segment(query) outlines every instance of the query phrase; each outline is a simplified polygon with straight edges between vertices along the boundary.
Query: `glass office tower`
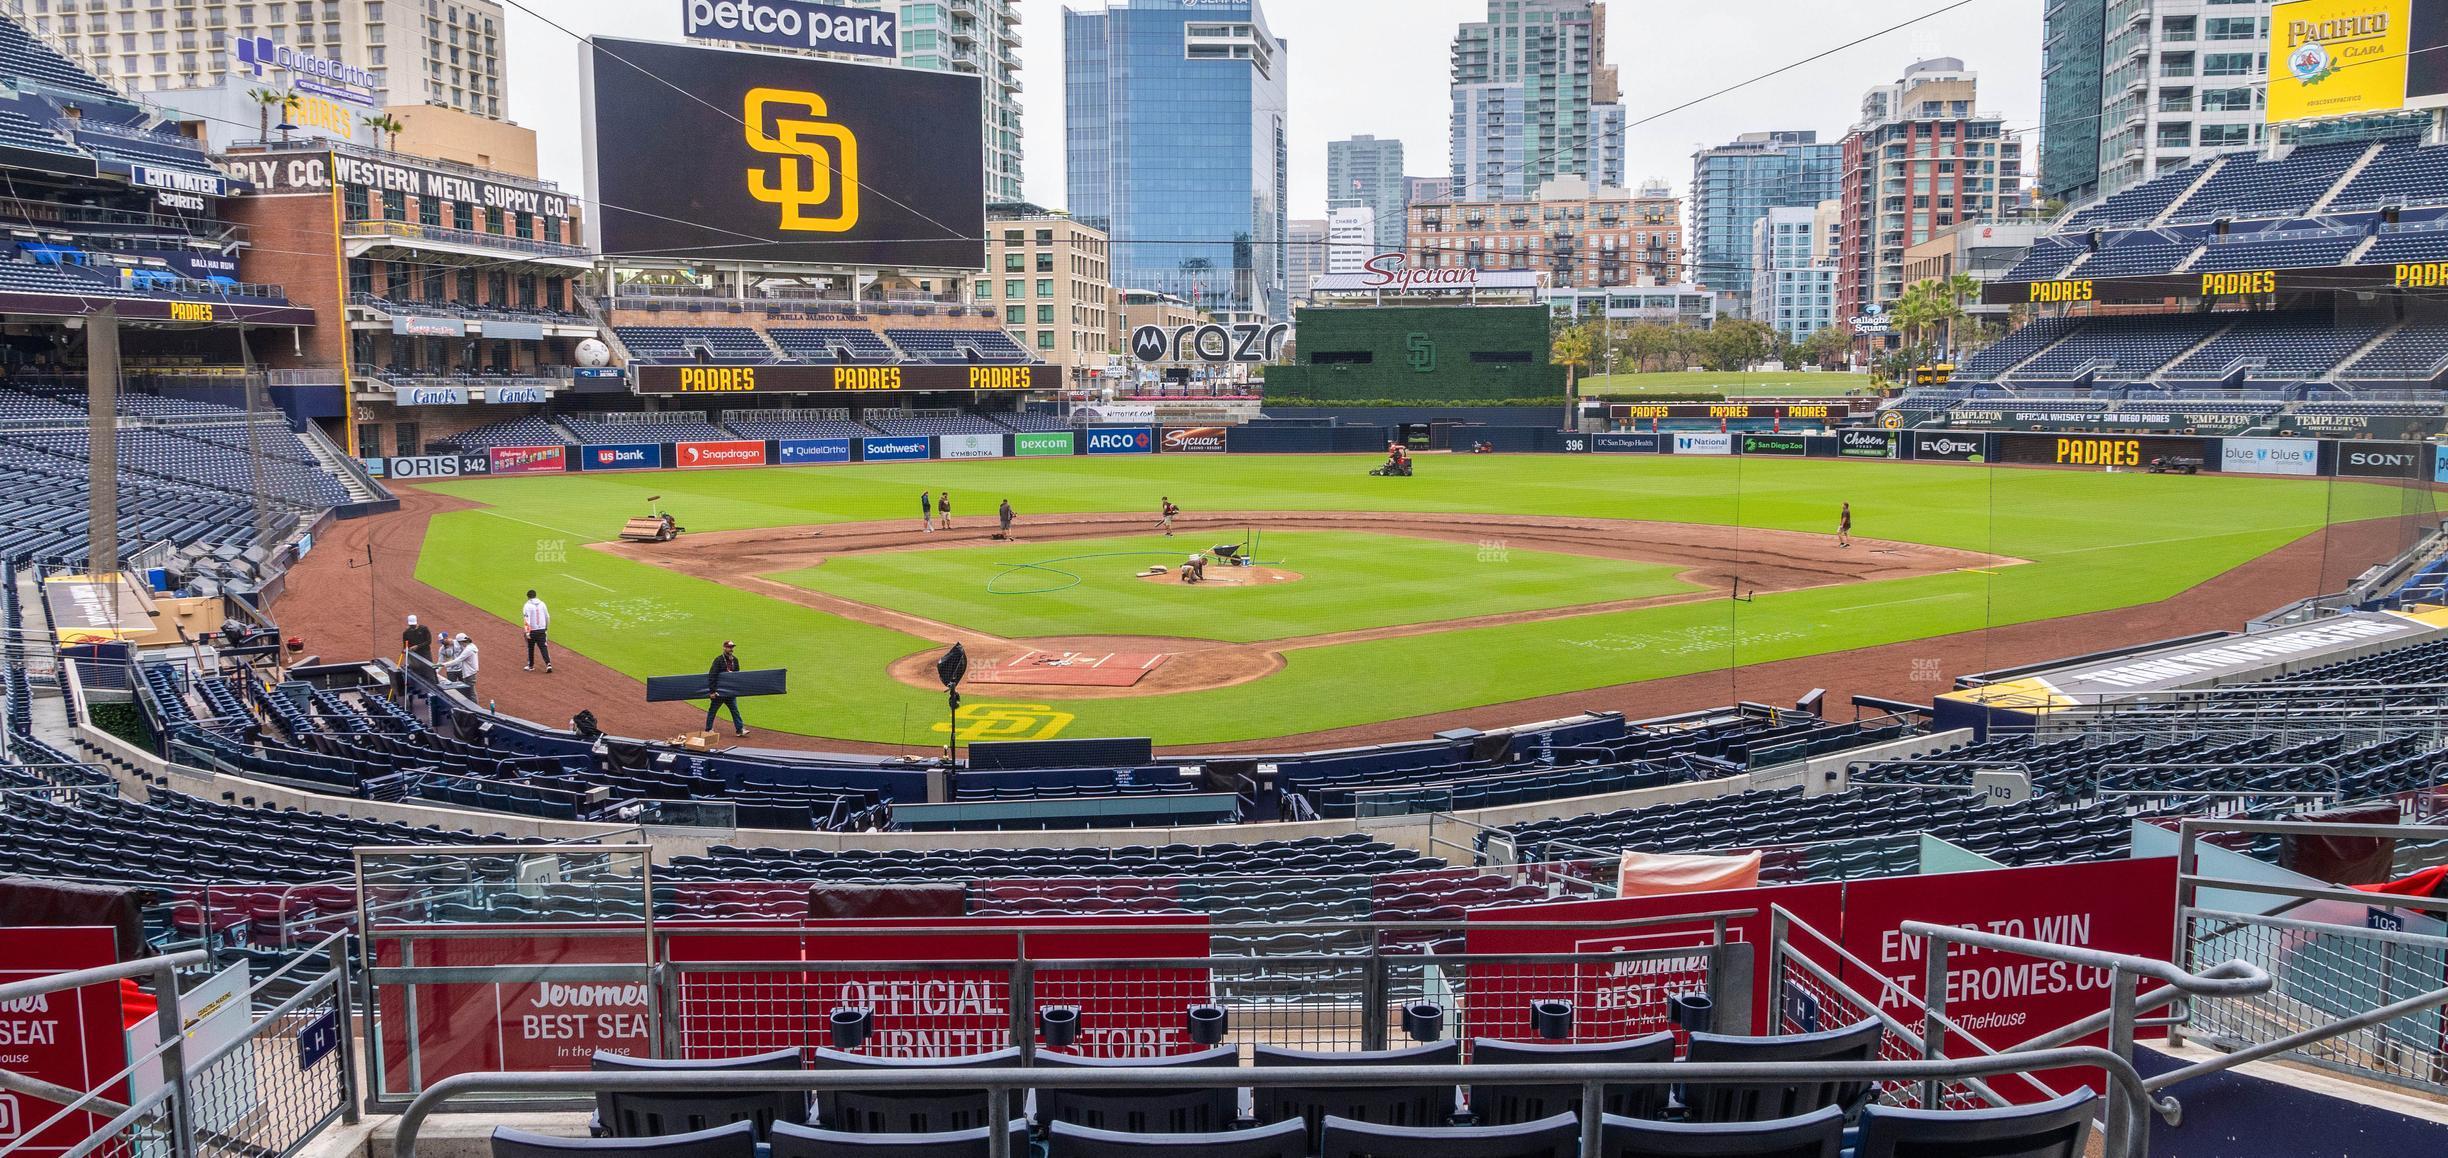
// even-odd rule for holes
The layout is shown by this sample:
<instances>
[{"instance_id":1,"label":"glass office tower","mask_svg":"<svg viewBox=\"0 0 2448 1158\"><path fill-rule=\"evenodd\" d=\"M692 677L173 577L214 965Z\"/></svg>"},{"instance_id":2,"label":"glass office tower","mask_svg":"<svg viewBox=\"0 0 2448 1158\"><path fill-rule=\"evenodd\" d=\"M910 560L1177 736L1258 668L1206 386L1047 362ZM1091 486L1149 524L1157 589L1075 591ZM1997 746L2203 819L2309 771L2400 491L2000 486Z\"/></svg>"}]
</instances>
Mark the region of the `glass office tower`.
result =
<instances>
[{"instance_id":1,"label":"glass office tower","mask_svg":"<svg viewBox=\"0 0 2448 1158\"><path fill-rule=\"evenodd\" d=\"M1103 11L1065 11L1067 193L1073 215L1108 232L1112 240L1110 271L1114 288L1173 294L1221 316L1288 320L1288 278L1286 45L1271 34L1257 0L1115 0Z\"/></svg>"}]
</instances>

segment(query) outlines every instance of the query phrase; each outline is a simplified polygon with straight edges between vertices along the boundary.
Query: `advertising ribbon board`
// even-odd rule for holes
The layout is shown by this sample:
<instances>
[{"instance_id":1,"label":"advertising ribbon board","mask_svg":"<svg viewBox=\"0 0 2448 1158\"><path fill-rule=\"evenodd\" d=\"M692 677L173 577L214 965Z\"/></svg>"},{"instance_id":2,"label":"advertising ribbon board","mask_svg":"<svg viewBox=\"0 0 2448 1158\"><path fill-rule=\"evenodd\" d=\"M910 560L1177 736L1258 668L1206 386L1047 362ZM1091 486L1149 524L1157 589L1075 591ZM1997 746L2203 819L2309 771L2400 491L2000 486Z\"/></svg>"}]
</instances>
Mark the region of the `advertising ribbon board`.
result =
<instances>
[{"instance_id":1,"label":"advertising ribbon board","mask_svg":"<svg viewBox=\"0 0 2448 1158\"><path fill-rule=\"evenodd\" d=\"M1153 454L1155 437L1149 428L1093 428L1083 433L1085 453L1092 455L1115 454Z\"/></svg>"},{"instance_id":2,"label":"advertising ribbon board","mask_svg":"<svg viewBox=\"0 0 2448 1158\"><path fill-rule=\"evenodd\" d=\"M754 466L766 466L766 445L763 441L728 440L719 441L683 442L674 445L674 466L683 469Z\"/></svg>"},{"instance_id":3,"label":"advertising ribbon board","mask_svg":"<svg viewBox=\"0 0 2448 1158\"><path fill-rule=\"evenodd\" d=\"M1740 452L1745 455L1786 456L1800 457L1807 454L1808 446L1803 435L1745 433L1741 435Z\"/></svg>"},{"instance_id":4,"label":"advertising ribbon board","mask_svg":"<svg viewBox=\"0 0 2448 1158\"><path fill-rule=\"evenodd\" d=\"M499 447L489 449L488 473L492 475L520 475L550 473L561 473L567 469L567 446Z\"/></svg>"},{"instance_id":5,"label":"advertising ribbon board","mask_svg":"<svg viewBox=\"0 0 2448 1158\"><path fill-rule=\"evenodd\" d=\"M922 437L870 437L860 439L860 459L867 462L921 460L932 457L932 447L928 438Z\"/></svg>"},{"instance_id":6,"label":"advertising ribbon board","mask_svg":"<svg viewBox=\"0 0 2448 1158\"><path fill-rule=\"evenodd\" d=\"M2303 439L2227 438L2220 440L2219 470L2226 473L2311 476L2318 472L2319 443Z\"/></svg>"},{"instance_id":7,"label":"advertising ribbon board","mask_svg":"<svg viewBox=\"0 0 2448 1158\"><path fill-rule=\"evenodd\" d=\"M1654 433L1597 433L1589 436L1591 451L1599 453L1658 453L1661 448L1662 436Z\"/></svg>"},{"instance_id":8,"label":"advertising ribbon board","mask_svg":"<svg viewBox=\"0 0 2448 1158\"><path fill-rule=\"evenodd\" d=\"M2427 444L2404 442L2339 442L2336 454L2336 472L2339 476L2400 479L2411 479L2421 477Z\"/></svg>"},{"instance_id":9,"label":"advertising ribbon board","mask_svg":"<svg viewBox=\"0 0 2448 1158\"><path fill-rule=\"evenodd\" d=\"M974 459L999 458L1004 456L1003 434L947 434L936 436L937 456L943 459Z\"/></svg>"},{"instance_id":10,"label":"advertising ribbon board","mask_svg":"<svg viewBox=\"0 0 2448 1158\"><path fill-rule=\"evenodd\" d=\"M1692 431L1673 433L1672 453L1679 455L1729 455L1733 453L1733 436L1728 432Z\"/></svg>"},{"instance_id":11,"label":"advertising ribbon board","mask_svg":"<svg viewBox=\"0 0 2448 1158\"><path fill-rule=\"evenodd\" d=\"M1226 449L1227 430L1219 427L1177 427L1165 429L1161 446L1165 453L1223 453Z\"/></svg>"},{"instance_id":12,"label":"advertising ribbon board","mask_svg":"<svg viewBox=\"0 0 2448 1158\"><path fill-rule=\"evenodd\" d=\"M1014 435L1015 453L1016 457L1071 456L1076 452L1076 436L1072 431L1055 432L1022 432Z\"/></svg>"},{"instance_id":13,"label":"advertising ribbon board","mask_svg":"<svg viewBox=\"0 0 2448 1158\"><path fill-rule=\"evenodd\" d=\"M784 440L777 444L777 461L782 465L799 465L847 462L851 460L851 440L847 438Z\"/></svg>"},{"instance_id":14,"label":"advertising ribbon board","mask_svg":"<svg viewBox=\"0 0 2448 1158\"><path fill-rule=\"evenodd\" d=\"M661 445L653 443L585 445L579 448L580 468L585 471L658 469L662 466Z\"/></svg>"}]
</instances>

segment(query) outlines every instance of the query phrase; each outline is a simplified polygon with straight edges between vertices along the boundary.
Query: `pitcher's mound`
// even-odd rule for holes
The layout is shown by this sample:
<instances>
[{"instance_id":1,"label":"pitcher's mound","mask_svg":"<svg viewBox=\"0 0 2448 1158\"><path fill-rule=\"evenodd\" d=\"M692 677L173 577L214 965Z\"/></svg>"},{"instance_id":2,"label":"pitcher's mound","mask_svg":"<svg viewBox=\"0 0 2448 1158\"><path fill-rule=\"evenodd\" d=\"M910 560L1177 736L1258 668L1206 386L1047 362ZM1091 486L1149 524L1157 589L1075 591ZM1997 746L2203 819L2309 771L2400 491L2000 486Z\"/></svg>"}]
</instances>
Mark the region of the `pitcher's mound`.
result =
<instances>
[{"instance_id":1,"label":"pitcher's mound","mask_svg":"<svg viewBox=\"0 0 2448 1158\"><path fill-rule=\"evenodd\" d=\"M1300 580L1302 576L1295 572L1267 566L1224 566L1210 562L1205 570L1205 578L1200 584L1182 584L1179 566L1170 567L1162 573L1141 576L1142 582L1194 587L1213 585L1221 587L1263 586Z\"/></svg>"}]
</instances>

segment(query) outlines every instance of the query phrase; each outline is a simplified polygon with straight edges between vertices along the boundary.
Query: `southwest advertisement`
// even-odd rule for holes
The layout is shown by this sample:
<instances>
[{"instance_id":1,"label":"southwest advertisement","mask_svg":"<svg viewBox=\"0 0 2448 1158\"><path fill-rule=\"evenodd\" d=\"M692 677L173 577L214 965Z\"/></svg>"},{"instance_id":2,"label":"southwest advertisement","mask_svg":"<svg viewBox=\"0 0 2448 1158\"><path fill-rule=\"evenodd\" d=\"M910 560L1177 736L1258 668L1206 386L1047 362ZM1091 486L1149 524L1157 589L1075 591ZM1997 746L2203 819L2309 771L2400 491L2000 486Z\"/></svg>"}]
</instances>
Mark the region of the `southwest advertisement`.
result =
<instances>
[{"instance_id":1,"label":"southwest advertisement","mask_svg":"<svg viewBox=\"0 0 2448 1158\"><path fill-rule=\"evenodd\" d=\"M928 459L932 455L928 437L871 437L861 439L860 454L861 461L894 461Z\"/></svg>"},{"instance_id":2,"label":"southwest advertisement","mask_svg":"<svg viewBox=\"0 0 2448 1158\"><path fill-rule=\"evenodd\" d=\"M589 244L600 251L697 259L714 253L729 261L961 269L984 266L983 131L979 77L951 72L869 66L842 61L598 37L581 56L581 110L585 119ZM813 20L821 10L789 5Z\"/></svg>"}]
</instances>

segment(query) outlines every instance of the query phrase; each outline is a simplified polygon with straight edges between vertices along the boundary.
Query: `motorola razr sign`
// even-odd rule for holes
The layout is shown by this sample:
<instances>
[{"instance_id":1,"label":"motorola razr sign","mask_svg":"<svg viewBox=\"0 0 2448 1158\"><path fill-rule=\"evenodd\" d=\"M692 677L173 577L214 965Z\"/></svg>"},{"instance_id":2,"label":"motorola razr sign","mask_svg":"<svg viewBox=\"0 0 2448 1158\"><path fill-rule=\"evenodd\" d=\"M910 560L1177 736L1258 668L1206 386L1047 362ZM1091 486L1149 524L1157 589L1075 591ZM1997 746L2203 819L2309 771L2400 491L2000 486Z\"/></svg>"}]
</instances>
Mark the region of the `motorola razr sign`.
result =
<instances>
[{"instance_id":1,"label":"motorola razr sign","mask_svg":"<svg viewBox=\"0 0 2448 1158\"><path fill-rule=\"evenodd\" d=\"M683 0L683 35L689 38L753 43L778 48L827 51L897 59L897 14L795 0Z\"/></svg>"},{"instance_id":2,"label":"motorola razr sign","mask_svg":"<svg viewBox=\"0 0 2448 1158\"><path fill-rule=\"evenodd\" d=\"M1133 355L1142 363L1199 361L1209 363L1270 363L1278 355L1291 327L1287 324L1240 323L1229 326L1210 323L1167 328L1148 324L1135 328L1129 341Z\"/></svg>"}]
</instances>

